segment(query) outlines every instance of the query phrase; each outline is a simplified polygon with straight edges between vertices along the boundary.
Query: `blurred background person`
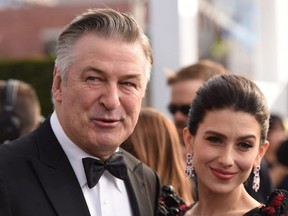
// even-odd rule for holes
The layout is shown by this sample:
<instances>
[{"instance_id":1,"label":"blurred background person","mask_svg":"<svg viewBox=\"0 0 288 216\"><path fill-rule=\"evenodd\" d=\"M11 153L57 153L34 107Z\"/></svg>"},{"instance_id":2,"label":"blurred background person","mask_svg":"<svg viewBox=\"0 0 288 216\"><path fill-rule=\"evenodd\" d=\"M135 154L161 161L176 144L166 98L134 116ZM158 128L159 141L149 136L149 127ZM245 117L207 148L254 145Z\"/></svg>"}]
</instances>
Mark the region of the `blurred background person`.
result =
<instances>
[{"instance_id":1,"label":"blurred background person","mask_svg":"<svg viewBox=\"0 0 288 216\"><path fill-rule=\"evenodd\" d=\"M26 134L32 131L37 128L42 120L40 104L35 90L31 85L23 81L11 79L7 81L0 80L0 143L8 142Z\"/></svg>"},{"instance_id":2,"label":"blurred background person","mask_svg":"<svg viewBox=\"0 0 288 216\"><path fill-rule=\"evenodd\" d=\"M266 154L265 155L266 160L269 166L269 167L273 167L274 163L277 163L277 160L276 153L280 145L283 141L287 139L287 135L282 117L276 114L271 114L269 122L269 124L268 139L270 144Z\"/></svg>"},{"instance_id":3,"label":"blurred background person","mask_svg":"<svg viewBox=\"0 0 288 216\"><path fill-rule=\"evenodd\" d=\"M185 168L185 165L183 160L179 143L179 139L177 131L172 121L155 109L146 107L141 110L139 118L135 128L133 132L127 140L122 143L121 147L149 166L156 171L160 178L161 185L172 185L175 190L183 199L188 206L193 202L192 195L192 182L186 177L184 172Z\"/></svg>"},{"instance_id":4,"label":"blurred background person","mask_svg":"<svg viewBox=\"0 0 288 216\"><path fill-rule=\"evenodd\" d=\"M287 139L279 146L279 150L278 148L276 155L277 153L277 159L279 162L281 164L287 167L288 167L288 159L287 155L288 149L288 139Z\"/></svg>"},{"instance_id":5,"label":"blurred background person","mask_svg":"<svg viewBox=\"0 0 288 216\"><path fill-rule=\"evenodd\" d=\"M284 142L288 138L287 134L282 117L276 114L271 114L270 121L269 120L270 125L268 133L268 139L270 144L265 156L266 161L267 161L271 176L272 181L275 187L278 188L282 188L288 190L288 167L281 164L278 160L277 156L277 152L279 148ZM286 157L288 157L288 152L286 152Z\"/></svg>"},{"instance_id":6,"label":"blurred background person","mask_svg":"<svg viewBox=\"0 0 288 216\"><path fill-rule=\"evenodd\" d=\"M200 60L194 64L188 66L181 69L175 73L172 73L168 75L167 83L171 89L170 103L168 107L169 111L173 116L173 119L177 129L180 139L183 153L185 158L186 149L183 141L183 137L182 130L187 126L188 120L188 114L190 105L194 98L198 89L211 77L218 74L224 74L228 72L222 65L212 61L203 59L204 60Z\"/></svg>"}]
</instances>

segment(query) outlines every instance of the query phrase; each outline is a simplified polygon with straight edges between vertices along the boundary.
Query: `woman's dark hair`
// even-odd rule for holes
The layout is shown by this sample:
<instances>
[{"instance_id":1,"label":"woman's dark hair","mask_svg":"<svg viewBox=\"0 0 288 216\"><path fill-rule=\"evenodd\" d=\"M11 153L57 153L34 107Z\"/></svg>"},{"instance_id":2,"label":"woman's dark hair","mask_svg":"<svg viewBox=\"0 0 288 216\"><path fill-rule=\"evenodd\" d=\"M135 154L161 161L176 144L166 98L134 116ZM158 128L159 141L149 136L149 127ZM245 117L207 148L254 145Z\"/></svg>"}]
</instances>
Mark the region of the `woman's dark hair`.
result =
<instances>
[{"instance_id":1,"label":"woman's dark hair","mask_svg":"<svg viewBox=\"0 0 288 216\"><path fill-rule=\"evenodd\" d=\"M240 111L248 113L255 117L259 124L261 128L261 144L267 139L267 134L269 126L269 112L267 103L265 98L263 94L254 82L244 77L236 75L230 74L225 74L221 75L218 75L208 80L198 91L196 96L191 105L191 108L189 112L189 117L188 126L189 130L192 135L196 135L199 125L203 120L207 111L218 110L223 109L230 108L236 111Z\"/></svg>"}]
</instances>

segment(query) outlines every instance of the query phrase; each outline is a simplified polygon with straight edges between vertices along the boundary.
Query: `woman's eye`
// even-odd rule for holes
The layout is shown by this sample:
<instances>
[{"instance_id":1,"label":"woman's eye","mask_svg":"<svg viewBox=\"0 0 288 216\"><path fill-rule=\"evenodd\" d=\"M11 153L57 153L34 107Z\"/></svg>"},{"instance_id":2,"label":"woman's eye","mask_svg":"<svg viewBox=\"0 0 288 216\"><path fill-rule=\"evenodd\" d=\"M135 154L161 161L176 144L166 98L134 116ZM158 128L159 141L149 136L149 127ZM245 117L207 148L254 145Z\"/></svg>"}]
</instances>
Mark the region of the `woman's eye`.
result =
<instances>
[{"instance_id":1,"label":"woman's eye","mask_svg":"<svg viewBox=\"0 0 288 216\"><path fill-rule=\"evenodd\" d=\"M207 140L213 143L217 143L221 141L220 140L218 137L208 137Z\"/></svg>"},{"instance_id":2,"label":"woman's eye","mask_svg":"<svg viewBox=\"0 0 288 216\"><path fill-rule=\"evenodd\" d=\"M243 150L247 150L253 147L254 146L249 143L245 142L242 142L238 144L238 147Z\"/></svg>"}]
</instances>

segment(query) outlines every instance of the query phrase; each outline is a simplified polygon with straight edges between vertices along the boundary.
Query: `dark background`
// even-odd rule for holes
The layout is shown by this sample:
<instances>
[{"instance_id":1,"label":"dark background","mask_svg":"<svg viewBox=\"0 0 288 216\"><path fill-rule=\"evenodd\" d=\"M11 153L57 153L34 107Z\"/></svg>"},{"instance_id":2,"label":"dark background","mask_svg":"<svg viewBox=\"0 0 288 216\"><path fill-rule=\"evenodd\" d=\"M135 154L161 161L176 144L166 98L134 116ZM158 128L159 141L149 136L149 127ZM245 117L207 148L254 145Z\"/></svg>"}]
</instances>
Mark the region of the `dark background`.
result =
<instances>
[{"instance_id":1,"label":"dark background","mask_svg":"<svg viewBox=\"0 0 288 216\"><path fill-rule=\"evenodd\" d=\"M26 82L33 86L36 92L40 102L41 106L41 114L46 118L53 110L53 105L51 99L51 90L53 74L54 59L49 57L49 58L34 59L14 60L0 60L0 79L3 80L14 79L18 79Z\"/></svg>"}]
</instances>

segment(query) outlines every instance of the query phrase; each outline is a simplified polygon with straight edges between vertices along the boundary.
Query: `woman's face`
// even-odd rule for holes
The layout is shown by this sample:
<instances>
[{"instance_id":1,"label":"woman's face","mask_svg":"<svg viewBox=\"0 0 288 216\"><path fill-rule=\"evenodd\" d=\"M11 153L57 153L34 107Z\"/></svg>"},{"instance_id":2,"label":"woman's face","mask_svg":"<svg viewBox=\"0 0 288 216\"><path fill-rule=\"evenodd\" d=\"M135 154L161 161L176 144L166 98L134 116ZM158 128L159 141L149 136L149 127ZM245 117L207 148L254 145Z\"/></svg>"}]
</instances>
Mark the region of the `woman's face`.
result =
<instances>
[{"instance_id":1,"label":"woman's face","mask_svg":"<svg viewBox=\"0 0 288 216\"><path fill-rule=\"evenodd\" d=\"M203 120L199 125L196 135L192 136L189 132L188 128L184 128L184 134L185 142L189 152L193 154L194 167L198 177L199 185L199 190L201 190L201 185L214 193L225 193L230 192L245 182L251 172L252 168L259 164L268 146L268 142L261 146L260 145L260 139L261 129L259 124L251 114L239 111L235 111L231 109L225 109L223 110L215 110L207 112Z\"/></svg>"}]
</instances>

